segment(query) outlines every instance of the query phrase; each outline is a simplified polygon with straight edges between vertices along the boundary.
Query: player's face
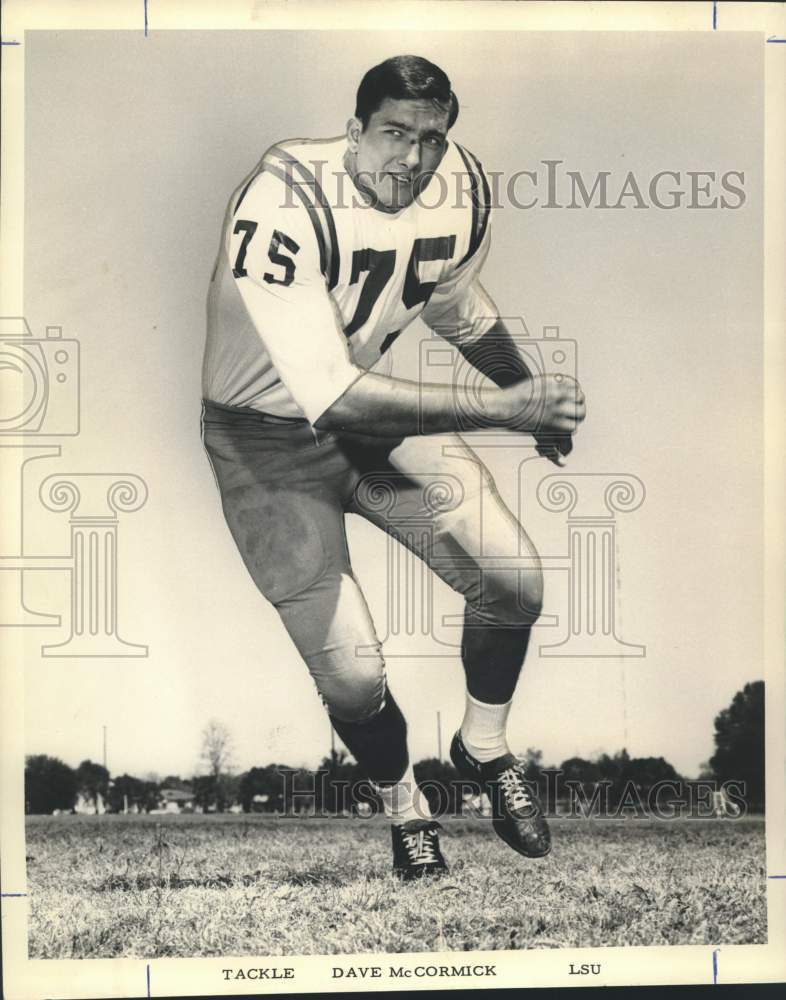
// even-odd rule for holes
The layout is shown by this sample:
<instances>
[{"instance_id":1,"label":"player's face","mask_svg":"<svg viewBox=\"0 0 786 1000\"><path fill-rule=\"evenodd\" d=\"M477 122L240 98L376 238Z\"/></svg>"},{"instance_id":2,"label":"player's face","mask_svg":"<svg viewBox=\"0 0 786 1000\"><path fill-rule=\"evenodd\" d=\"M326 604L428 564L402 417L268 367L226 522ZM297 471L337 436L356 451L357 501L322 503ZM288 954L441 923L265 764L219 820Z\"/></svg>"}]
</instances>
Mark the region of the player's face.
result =
<instances>
[{"instance_id":1,"label":"player's face","mask_svg":"<svg viewBox=\"0 0 786 1000\"><path fill-rule=\"evenodd\" d=\"M408 206L425 187L445 153L448 127L448 112L440 110L431 100L394 100L387 97L371 116L365 129L357 118L351 118L348 127L348 143L353 162L355 184L374 198L376 206L389 211L396 211Z\"/></svg>"}]
</instances>

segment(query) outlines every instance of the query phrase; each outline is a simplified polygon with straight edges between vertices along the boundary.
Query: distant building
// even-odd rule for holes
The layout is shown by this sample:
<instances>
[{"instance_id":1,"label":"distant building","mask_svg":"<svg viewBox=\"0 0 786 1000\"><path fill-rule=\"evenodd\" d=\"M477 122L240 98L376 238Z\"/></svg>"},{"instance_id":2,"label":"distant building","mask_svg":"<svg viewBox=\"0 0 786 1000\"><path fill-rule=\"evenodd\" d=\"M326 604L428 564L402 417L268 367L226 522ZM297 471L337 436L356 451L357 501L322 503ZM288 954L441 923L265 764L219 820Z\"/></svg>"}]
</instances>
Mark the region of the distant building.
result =
<instances>
[{"instance_id":1,"label":"distant building","mask_svg":"<svg viewBox=\"0 0 786 1000\"><path fill-rule=\"evenodd\" d=\"M194 792L189 789L179 789L165 788L160 790L158 808L153 811L158 812L168 813L195 812Z\"/></svg>"}]
</instances>

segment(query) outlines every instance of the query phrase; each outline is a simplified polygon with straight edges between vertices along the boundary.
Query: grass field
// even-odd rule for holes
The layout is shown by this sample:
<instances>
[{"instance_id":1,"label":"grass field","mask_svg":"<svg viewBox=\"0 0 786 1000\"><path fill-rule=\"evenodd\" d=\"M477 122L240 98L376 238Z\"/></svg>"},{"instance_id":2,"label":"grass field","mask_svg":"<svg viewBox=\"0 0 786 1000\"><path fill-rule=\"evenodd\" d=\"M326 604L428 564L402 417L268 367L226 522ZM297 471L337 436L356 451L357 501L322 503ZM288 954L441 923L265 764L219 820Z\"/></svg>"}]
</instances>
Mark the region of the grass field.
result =
<instances>
[{"instance_id":1,"label":"grass field","mask_svg":"<svg viewBox=\"0 0 786 1000\"><path fill-rule=\"evenodd\" d=\"M526 861L499 842L484 819L447 819L442 846L451 867L450 876L424 884L400 885L390 873L389 828L383 820L191 816L29 817L27 836L31 958L47 958L321 954L635 945L765 943L766 927L764 824L761 819L715 820L555 820L553 853L542 861Z\"/></svg>"}]
</instances>

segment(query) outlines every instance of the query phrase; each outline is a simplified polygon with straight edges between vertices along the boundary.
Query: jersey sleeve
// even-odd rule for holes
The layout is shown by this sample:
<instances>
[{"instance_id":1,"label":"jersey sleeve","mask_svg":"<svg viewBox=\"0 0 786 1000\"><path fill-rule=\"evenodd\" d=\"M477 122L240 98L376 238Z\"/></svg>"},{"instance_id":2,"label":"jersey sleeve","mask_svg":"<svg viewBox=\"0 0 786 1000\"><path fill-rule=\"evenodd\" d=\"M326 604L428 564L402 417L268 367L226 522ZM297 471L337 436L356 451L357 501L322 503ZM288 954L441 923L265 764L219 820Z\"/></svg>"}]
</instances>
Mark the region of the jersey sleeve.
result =
<instances>
[{"instance_id":1,"label":"jersey sleeve","mask_svg":"<svg viewBox=\"0 0 786 1000\"><path fill-rule=\"evenodd\" d=\"M480 161L468 150L456 143L455 150L457 164L467 182L462 193L467 196L461 206L468 234L465 254L451 274L437 286L422 314L423 321L447 340L458 345L470 344L479 339L496 321L498 314L495 305L481 284L479 276L490 247L490 223L492 204L491 188Z\"/></svg>"},{"instance_id":2,"label":"jersey sleeve","mask_svg":"<svg viewBox=\"0 0 786 1000\"><path fill-rule=\"evenodd\" d=\"M485 234L480 245L470 258L466 260L443 282L437 285L421 316L423 322L448 341L457 344L469 344L477 340L493 326L498 317L498 310L478 278L490 246L490 228L486 227Z\"/></svg>"},{"instance_id":3,"label":"jersey sleeve","mask_svg":"<svg viewBox=\"0 0 786 1000\"><path fill-rule=\"evenodd\" d=\"M328 237L323 217L287 174L272 167L256 176L240 194L228 220L225 243L234 278L253 325L269 356L279 377L312 424L347 390L363 371L350 360L346 339L328 288L330 273Z\"/></svg>"}]
</instances>

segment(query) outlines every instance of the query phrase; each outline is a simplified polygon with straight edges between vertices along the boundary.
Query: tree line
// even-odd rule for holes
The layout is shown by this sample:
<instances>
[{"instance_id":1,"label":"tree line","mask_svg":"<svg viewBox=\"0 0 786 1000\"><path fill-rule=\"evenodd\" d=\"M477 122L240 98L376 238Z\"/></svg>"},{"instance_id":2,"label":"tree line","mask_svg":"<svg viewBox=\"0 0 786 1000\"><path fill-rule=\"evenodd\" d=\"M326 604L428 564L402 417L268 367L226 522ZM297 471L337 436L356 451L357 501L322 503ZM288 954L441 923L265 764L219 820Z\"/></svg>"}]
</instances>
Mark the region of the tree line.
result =
<instances>
[{"instance_id":1,"label":"tree line","mask_svg":"<svg viewBox=\"0 0 786 1000\"><path fill-rule=\"evenodd\" d=\"M34 754L25 760L25 804L28 814L73 810L78 802L103 806L108 812L149 812L166 808L167 802L180 801L201 812L225 812L232 807L247 812L296 812L341 813L363 810L376 813L381 805L371 785L364 780L356 763L341 750L325 757L314 771L278 763L255 766L240 774L232 773L232 742L227 727L213 719L203 731L200 772L187 779L172 774L159 780L122 774L113 778L104 766L85 759L75 770L57 758ZM589 799L602 786L608 807L616 808L633 794L633 803L645 801L650 789L686 781L664 757L631 758L624 748L613 755L605 753L591 759L571 757L556 767L544 767L541 750L530 749L521 757L527 776L550 802L567 786ZM764 681L749 682L735 695L730 705L716 716L714 723L715 754L702 767L701 778L724 782L744 783L744 799L749 811L764 810ZM472 799L472 789L462 782L451 764L434 757L415 763L414 772L434 812L461 812L462 800Z\"/></svg>"}]
</instances>

